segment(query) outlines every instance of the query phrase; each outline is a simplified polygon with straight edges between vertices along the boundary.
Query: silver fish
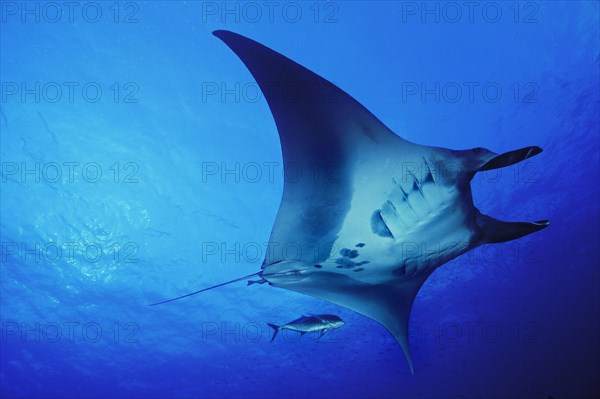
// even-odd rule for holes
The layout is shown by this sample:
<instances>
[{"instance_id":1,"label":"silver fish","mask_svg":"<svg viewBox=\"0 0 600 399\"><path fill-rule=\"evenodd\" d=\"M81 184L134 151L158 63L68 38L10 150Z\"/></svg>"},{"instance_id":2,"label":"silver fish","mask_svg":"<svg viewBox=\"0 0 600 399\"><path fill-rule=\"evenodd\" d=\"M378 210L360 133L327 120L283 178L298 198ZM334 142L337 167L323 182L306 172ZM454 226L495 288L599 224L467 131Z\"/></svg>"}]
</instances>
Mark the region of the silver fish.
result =
<instances>
[{"instance_id":1,"label":"silver fish","mask_svg":"<svg viewBox=\"0 0 600 399\"><path fill-rule=\"evenodd\" d=\"M303 335L309 332L319 332L319 339L325 332L342 327L344 325L344 321L339 316L328 314L322 314L320 315L312 315L304 316L283 325L278 325L270 323L266 323L275 331L270 341L272 342L280 331L285 329L298 332Z\"/></svg>"}]
</instances>

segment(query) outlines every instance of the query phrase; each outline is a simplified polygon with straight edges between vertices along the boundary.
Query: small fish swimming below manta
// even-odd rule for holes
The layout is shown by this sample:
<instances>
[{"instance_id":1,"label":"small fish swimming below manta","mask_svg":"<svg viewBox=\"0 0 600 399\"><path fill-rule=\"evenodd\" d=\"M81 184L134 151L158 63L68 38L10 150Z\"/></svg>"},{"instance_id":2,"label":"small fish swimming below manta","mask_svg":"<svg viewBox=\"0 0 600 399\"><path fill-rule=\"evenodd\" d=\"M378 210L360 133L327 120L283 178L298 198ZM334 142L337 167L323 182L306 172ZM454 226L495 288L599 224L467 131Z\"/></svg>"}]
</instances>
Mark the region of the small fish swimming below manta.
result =
<instances>
[{"instance_id":1,"label":"small fish swimming below manta","mask_svg":"<svg viewBox=\"0 0 600 399\"><path fill-rule=\"evenodd\" d=\"M483 148L455 150L412 143L395 134L355 99L330 82L288 58L248 38L229 31L218 30L213 33L232 49L247 67L261 88L274 118L280 138L284 165L292 164L302 172L295 179L285 179L282 199L270 237L265 257L260 272L152 305L161 304L255 276L260 277L259 282L313 296L358 312L377 321L387 328L402 348L412 373L414 373L408 342L408 327L411 308L418 291L435 269L450 260L480 245L505 242L539 231L550 224L547 220L532 222L504 222L481 213L473 204L470 182L477 172L506 167L538 154L543 150L534 146L499 154ZM292 257L287 254L288 243L299 249Z\"/></svg>"},{"instance_id":2,"label":"small fish swimming below manta","mask_svg":"<svg viewBox=\"0 0 600 399\"><path fill-rule=\"evenodd\" d=\"M266 323L275 331L270 341L272 342L281 330L290 330L298 332L302 335L311 332L319 332L319 338L323 336L325 332L340 328L344 325L344 321L339 316L328 314L322 314L318 315L313 315L303 316L293 321L280 326L270 323Z\"/></svg>"}]
</instances>

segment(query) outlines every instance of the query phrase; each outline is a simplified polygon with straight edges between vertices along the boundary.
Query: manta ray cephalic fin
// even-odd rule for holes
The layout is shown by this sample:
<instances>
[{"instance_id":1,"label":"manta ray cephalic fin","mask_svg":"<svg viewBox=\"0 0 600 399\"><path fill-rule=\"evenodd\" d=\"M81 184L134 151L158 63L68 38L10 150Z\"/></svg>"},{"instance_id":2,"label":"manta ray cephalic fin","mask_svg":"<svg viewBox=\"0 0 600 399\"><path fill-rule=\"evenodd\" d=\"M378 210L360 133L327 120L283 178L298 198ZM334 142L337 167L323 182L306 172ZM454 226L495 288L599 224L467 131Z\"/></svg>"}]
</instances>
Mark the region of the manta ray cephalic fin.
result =
<instances>
[{"instance_id":1,"label":"manta ray cephalic fin","mask_svg":"<svg viewBox=\"0 0 600 399\"><path fill-rule=\"evenodd\" d=\"M492 243L500 243L510 241L524 236L541 230L549 226L550 222L547 220L542 220L534 222L507 222L498 220L484 214L478 213L476 220L478 225L482 231L481 244Z\"/></svg>"}]
</instances>

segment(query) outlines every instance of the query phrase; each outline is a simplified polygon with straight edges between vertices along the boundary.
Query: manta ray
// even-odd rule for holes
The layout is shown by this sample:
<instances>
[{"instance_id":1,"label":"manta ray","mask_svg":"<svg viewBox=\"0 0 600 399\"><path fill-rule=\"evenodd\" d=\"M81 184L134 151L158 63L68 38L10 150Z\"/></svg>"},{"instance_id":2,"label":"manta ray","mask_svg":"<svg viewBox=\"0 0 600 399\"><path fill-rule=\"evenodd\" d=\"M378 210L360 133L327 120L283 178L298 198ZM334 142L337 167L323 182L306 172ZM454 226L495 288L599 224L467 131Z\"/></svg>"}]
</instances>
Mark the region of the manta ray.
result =
<instances>
[{"instance_id":1,"label":"manta ray","mask_svg":"<svg viewBox=\"0 0 600 399\"><path fill-rule=\"evenodd\" d=\"M293 165L298 172L294 177L285 179L282 199L271 233L264 261L260 272L155 304L165 303L257 275L259 282L313 296L355 311L379 322L393 335L406 357L411 373L415 373L408 343L408 329L411 307L420 288L436 268L479 245L506 242L540 230L549 225L547 220L532 222L508 222L497 220L480 212L473 204L470 182L477 172L509 166L541 153L541 148L533 146L499 154L483 148L457 150L415 144L398 136L355 99L332 83L279 53L250 39L229 31L219 30L214 32L244 63L260 87L273 115L280 140L284 165Z\"/></svg>"}]
</instances>

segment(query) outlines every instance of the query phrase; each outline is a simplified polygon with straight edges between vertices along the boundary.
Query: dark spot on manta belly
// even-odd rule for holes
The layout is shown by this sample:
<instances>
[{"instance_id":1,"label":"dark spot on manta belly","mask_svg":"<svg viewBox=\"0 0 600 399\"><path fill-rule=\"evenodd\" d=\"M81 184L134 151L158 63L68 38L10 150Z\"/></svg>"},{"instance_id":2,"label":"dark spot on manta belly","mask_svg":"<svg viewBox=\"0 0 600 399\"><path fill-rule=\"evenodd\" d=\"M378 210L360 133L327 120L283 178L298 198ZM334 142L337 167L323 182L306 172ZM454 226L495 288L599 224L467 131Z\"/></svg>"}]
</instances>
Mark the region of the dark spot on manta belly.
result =
<instances>
[{"instance_id":1,"label":"dark spot on manta belly","mask_svg":"<svg viewBox=\"0 0 600 399\"><path fill-rule=\"evenodd\" d=\"M358 257L359 254L357 250L351 250L347 248L342 248L344 249L340 250L340 254L344 257L350 258L354 258Z\"/></svg>"},{"instance_id":2,"label":"dark spot on manta belly","mask_svg":"<svg viewBox=\"0 0 600 399\"><path fill-rule=\"evenodd\" d=\"M339 258L335 261L338 265L335 267L340 268L351 269L355 267L356 267L356 263L351 260L347 258Z\"/></svg>"},{"instance_id":3,"label":"dark spot on manta belly","mask_svg":"<svg viewBox=\"0 0 600 399\"><path fill-rule=\"evenodd\" d=\"M318 269L322 268L322 265L318 264L317 264L314 265L315 268L320 268Z\"/></svg>"},{"instance_id":4,"label":"dark spot on manta belly","mask_svg":"<svg viewBox=\"0 0 600 399\"><path fill-rule=\"evenodd\" d=\"M355 272L359 272L365 270L365 269L361 267L353 270Z\"/></svg>"},{"instance_id":5,"label":"dark spot on manta belly","mask_svg":"<svg viewBox=\"0 0 600 399\"><path fill-rule=\"evenodd\" d=\"M359 243L354 246L361 248L365 246L367 244L361 243Z\"/></svg>"},{"instance_id":6,"label":"dark spot on manta belly","mask_svg":"<svg viewBox=\"0 0 600 399\"><path fill-rule=\"evenodd\" d=\"M335 263L352 267L355 265L355 261L354 263L351 259L344 257L340 257L335 260Z\"/></svg>"},{"instance_id":7,"label":"dark spot on manta belly","mask_svg":"<svg viewBox=\"0 0 600 399\"><path fill-rule=\"evenodd\" d=\"M336 259L335 262L338 265L335 267L339 268L352 269L358 266L361 266L369 263L369 261L364 260L366 261L356 262L351 259L358 258L359 254L357 250L352 250L347 248L343 248L340 252L342 256ZM359 272L365 269L364 268L360 268Z\"/></svg>"}]
</instances>

